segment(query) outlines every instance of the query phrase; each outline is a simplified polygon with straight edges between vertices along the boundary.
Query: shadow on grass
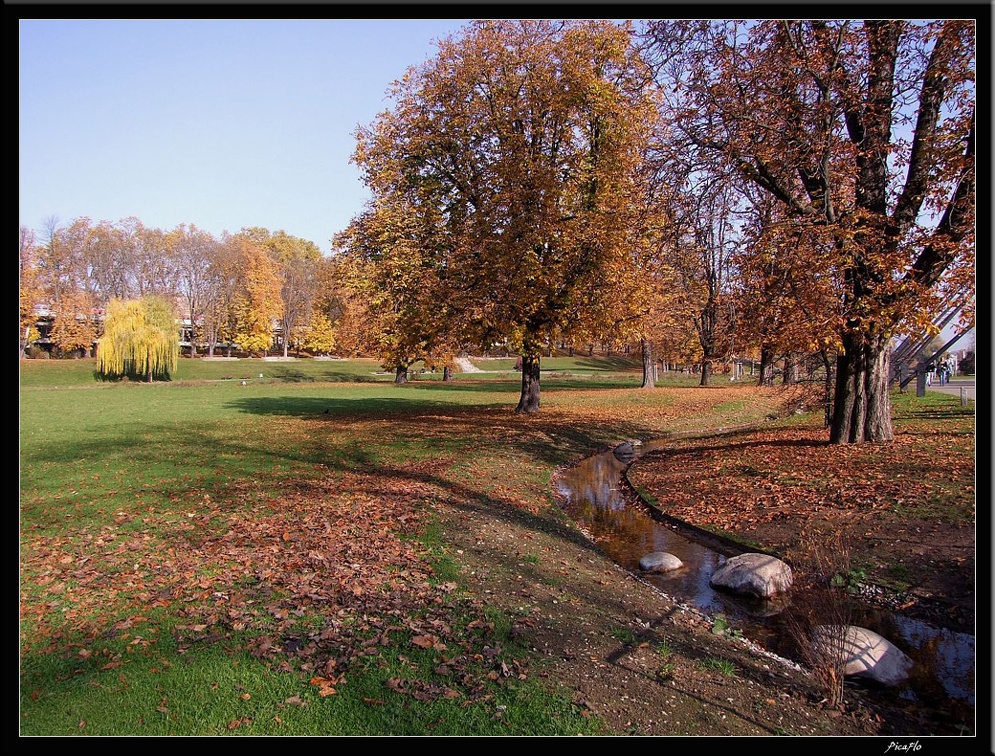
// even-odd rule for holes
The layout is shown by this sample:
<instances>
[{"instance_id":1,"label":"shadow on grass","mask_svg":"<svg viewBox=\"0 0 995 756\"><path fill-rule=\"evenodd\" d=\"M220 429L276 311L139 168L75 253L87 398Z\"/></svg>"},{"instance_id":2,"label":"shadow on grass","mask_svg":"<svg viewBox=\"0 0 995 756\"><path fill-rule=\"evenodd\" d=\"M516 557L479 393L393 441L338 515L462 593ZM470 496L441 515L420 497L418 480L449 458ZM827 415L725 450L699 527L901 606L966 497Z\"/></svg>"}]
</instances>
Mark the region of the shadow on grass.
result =
<instances>
[{"instance_id":1,"label":"shadow on grass","mask_svg":"<svg viewBox=\"0 0 995 756\"><path fill-rule=\"evenodd\" d=\"M631 371L641 367L641 362L631 357L575 357L573 357L577 369L581 368L606 371Z\"/></svg>"},{"instance_id":2,"label":"shadow on grass","mask_svg":"<svg viewBox=\"0 0 995 756\"><path fill-rule=\"evenodd\" d=\"M436 391L473 392L499 391L517 394L515 398L509 399L512 403L516 402L521 382L519 377L484 378L458 379L450 383L428 380L416 380L397 388L404 389ZM588 378L580 377L568 377L564 375L544 378L541 383L541 391L545 394L559 391L574 390L606 390L627 388L631 389L638 385L637 379L614 379L600 376Z\"/></svg>"},{"instance_id":3,"label":"shadow on grass","mask_svg":"<svg viewBox=\"0 0 995 756\"><path fill-rule=\"evenodd\" d=\"M372 374L356 373L344 371L328 370L306 372L302 370L286 366L268 367L269 378L283 382L292 383L313 383L318 382L347 383L383 383L393 379L388 376L377 376Z\"/></svg>"},{"instance_id":4,"label":"shadow on grass","mask_svg":"<svg viewBox=\"0 0 995 756\"><path fill-rule=\"evenodd\" d=\"M363 419L386 419L404 415L415 415L446 410L466 409L460 405L449 402L428 400L422 397L386 397L379 396L354 398L328 397L256 397L240 399L230 402L228 406L240 412L259 415L310 417L344 418L352 420Z\"/></svg>"},{"instance_id":5,"label":"shadow on grass","mask_svg":"<svg viewBox=\"0 0 995 756\"><path fill-rule=\"evenodd\" d=\"M667 456L678 457L688 454L696 454L713 452L723 452L734 451L738 449L781 448L821 448L830 446L829 440L782 439L759 442L754 439L737 443L708 445L698 445L685 449L666 449Z\"/></svg>"},{"instance_id":6,"label":"shadow on grass","mask_svg":"<svg viewBox=\"0 0 995 756\"><path fill-rule=\"evenodd\" d=\"M938 408L936 409L926 409L905 411L897 418L899 422L903 420L912 420L917 419L934 421L938 420L945 421L959 421L965 418L976 418L976 413L973 409L967 408L949 409L951 408Z\"/></svg>"},{"instance_id":7,"label":"shadow on grass","mask_svg":"<svg viewBox=\"0 0 995 756\"><path fill-rule=\"evenodd\" d=\"M731 452L739 449L782 448L823 448L831 445L828 436L824 439L819 440L790 438L786 439L770 439L760 440L756 439L757 427L746 427L741 429L725 431L710 431L702 433L676 434L672 437L674 441L693 441L698 438L702 443L696 443L687 447L668 446L651 450L641 457L641 461L658 457L679 458L685 456L714 452ZM742 438L742 441L709 444L704 442L718 438L725 440Z\"/></svg>"}]
</instances>

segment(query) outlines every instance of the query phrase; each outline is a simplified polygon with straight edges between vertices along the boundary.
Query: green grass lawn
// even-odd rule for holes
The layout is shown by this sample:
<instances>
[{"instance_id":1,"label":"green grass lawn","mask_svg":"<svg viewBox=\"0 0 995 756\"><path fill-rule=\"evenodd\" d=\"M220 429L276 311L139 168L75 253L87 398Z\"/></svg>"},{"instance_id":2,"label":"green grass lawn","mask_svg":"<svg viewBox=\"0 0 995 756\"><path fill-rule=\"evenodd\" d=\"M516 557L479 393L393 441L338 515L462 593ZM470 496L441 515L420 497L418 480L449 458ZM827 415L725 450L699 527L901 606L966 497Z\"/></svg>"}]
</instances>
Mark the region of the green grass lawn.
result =
<instances>
[{"instance_id":1,"label":"green grass lawn","mask_svg":"<svg viewBox=\"0 0 995 756\"><path fill-rule=\"evenodd\" d=\"M529 422L513 416L518 376L460 374L451 385L428 373L399 388L370 360L267 362L182 360L172 383L108 383L94 379L94 360L20 362L21 735L402 734L596 734L601 726L533 677L493 676L493 654L508 669L522 653L507 636L507 621L464 607L443 577L447 554L429 543L430 519L423 515L436 494L489 500L546 497L552 467L613 434L611 427L576 433L559 423L539 441L508 444L502 425L529 429ZM391 633L382 654L353 656L344 675L315 669L304 656L254 653L262 639L307 638L320 649L321 628L335 627L335 638L315 655L343 656L377 632L396 607L371 621L377 602L339 609L294 594L295 550L262 570L270 549L310 539L312 556L328 539L311 528L313 512L336 522L336 538L355 516L356 539L341 539L363 571L380 572L384 581L408 572L404 544L411 542L427 583L398 578L405 625ZM427 649L411 643L436 620L420 593L441 582L445 589L445 641ZM637 378L611 363L598 380L585 379L584 390L632 386ZM554 407L574 392L574 381L545 378L544 397ZM377 520L389 506L420 525L412 530ZM448 664L460 680L439 688L436 670ZM234 528L247 543L226 545ZM494 628L485 639L466 627ZM363 552L355 542L386 550Z\"/></svg>"},{"instance_id":2,"label":"green grass lawn","mask_svg":"<svg viewBox=\"0 0 995 756\"><path fill-rule=\"evenodd\" d=\"M245 380L255 383L275 382L341 382L345 381L372 382L391 382L394 376L386 374L378 362L370 359L336 360L303 359L287 361L272 361L255 358L227 360L215 360L180 358L176 373L172 378L174 383L192 381L239 382ZM33 387L95 386L103 384L97 379L95 359L63 360L20 360L20 379L22 388Z\"/></svg>"},{"instance_id":3,"label":"green grass lawn","mask_svg":"<svg viewBox=\"0 0 995 756\"><path fill-rule=\"evenodd\" d=\"M348 359L295 359L284 361L253 358L212 360L180 358L176 374L172 376L172 383L204 381L240 383L243 379L252 384L281 383L364 382L393 383L394 374L384 370L378 361L366 358ZM641 363L632 357L578 357L547 357L541 360L541 372L546 379L564 379L587 380L603 386L638 384L641 380ZM70 359L66 360L23 360L19 362L21 388L41 388L108 385L97 379L94 359ZM518 383L521 375L514 369L516 359L512 358L474 358L470 361L482 372L476 373L454 373L454 383L492 381ZM698 376L674 372L661 372L660 385L693 386L698 385ZM410 381L442 382L442 373L422 372L424 365L418 361L409 372ZM725 376L718 375L713 379L720 385L726 382Z\"/></svg>"}]
</instances>

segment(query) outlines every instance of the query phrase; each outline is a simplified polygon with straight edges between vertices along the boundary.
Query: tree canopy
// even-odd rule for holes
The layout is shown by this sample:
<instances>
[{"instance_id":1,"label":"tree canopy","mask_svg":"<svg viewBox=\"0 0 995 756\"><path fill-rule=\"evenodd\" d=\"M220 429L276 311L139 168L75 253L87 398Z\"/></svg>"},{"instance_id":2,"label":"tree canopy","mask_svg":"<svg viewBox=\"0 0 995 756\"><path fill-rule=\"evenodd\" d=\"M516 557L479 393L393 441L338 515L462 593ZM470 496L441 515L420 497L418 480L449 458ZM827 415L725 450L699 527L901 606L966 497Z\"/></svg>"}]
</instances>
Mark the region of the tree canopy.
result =
<instances>
[{"instance_id":1,"label":"tree canopy","mask_svg":"<svg viewBox=\"0 0 995 756\"><path fill-rule=\"evenodd\" d=\"M393 91L397 105L359 133L355 158L373 195L369 217L402 234L368 257L381 265L401 264L417 241L420 267L432 269L433 285L423 296L448 305L462 332L481 344L506 342L523 354L522 393L517 412L536 412L539 407L539 363L542 347L569 326L586 320L628 265L639 243L637 217L639 192L635 168L643 155L655 109L646 84L648 72L637 56L626 29L604 21L521 21L474 21L459 38L442 41L437 57L408 72ZM392 222L385 219L399 214L406 217Z\"/></svg>"},{"instance_id":2,"label":"tree canopy","mask_svg":"<svg viewBox=\"0 0 995 756\"><path fill-rule=\"evenodd\" d=\"M647 47L656 60L674 139L720 156L744 181L773 197L812 243L798 245L799 233L787 234L777 255L803 257L806 263L793 269L831 277L839 297L840 315L835 321L837 360L831 439L836 442L885 441L892 438L888 385L888 343L902 322L936 312L935 299L974 285L975 133L974 79L976 26L969 20L914 21L771 20L758 22L698 21L650 22Z\"/></svg>"}]
</instances>

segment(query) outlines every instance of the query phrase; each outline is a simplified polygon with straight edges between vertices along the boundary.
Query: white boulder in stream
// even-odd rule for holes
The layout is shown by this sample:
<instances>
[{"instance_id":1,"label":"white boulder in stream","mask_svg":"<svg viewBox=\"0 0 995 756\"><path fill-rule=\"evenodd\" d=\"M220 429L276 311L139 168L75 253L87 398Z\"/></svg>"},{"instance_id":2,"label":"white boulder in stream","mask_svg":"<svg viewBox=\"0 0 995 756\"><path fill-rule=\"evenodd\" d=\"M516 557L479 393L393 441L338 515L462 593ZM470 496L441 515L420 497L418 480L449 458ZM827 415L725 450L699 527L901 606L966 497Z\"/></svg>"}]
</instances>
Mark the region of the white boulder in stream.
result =
<instances>
[{"instance_id":1,"label":"white boulder in stream","mask_svg":"<svg viewBox=\"0 0 995 756\"><path fill-rule=\"evenodd\" d=\"M821 625L812 630L812 642L818 653L831 656L835 653L843 653L843 675L870 679L884 686L899 686L907 680L914 663L906 654L883 637L868 629L856 626L846 626L844 636L844 627L840 625Z\"/></svg>"},{"instance_id":2,"label":"white boulder in stream","mask_svg":"<svg viewBox=\"0 0 995 756\"><path fill-rule=\"evenodd\" d=\"M745 553L728 559L711 575L710 582L711 587L723 588L738 593L767 598L787 592L791 588L793 577L790 566L775 557L759 553Z\"/></svg>"},{"instance_id":3,"label":"white boulder in stream","mask_svg":"<svg viewBox=\"0 0 995 756\"><path fill-rule=\"evenodd\" d=\"M668 552L661 551L657 551L648 554L642 557L639 562L640 569L645 572L666 572L679 569L683 566L683 562L676 556Z\"/></svg>"}]
</instances>

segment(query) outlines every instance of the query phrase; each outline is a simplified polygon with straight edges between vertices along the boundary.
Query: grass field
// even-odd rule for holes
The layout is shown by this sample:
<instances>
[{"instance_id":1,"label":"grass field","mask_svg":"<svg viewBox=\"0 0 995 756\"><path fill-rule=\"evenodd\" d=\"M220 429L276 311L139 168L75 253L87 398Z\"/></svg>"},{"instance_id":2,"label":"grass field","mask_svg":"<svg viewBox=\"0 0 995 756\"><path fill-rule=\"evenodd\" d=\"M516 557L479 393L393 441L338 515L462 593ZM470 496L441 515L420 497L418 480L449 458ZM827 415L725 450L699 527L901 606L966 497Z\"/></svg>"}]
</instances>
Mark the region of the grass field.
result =
<instances>
[{"instance_id":1,"label":"grass field","mask_svg":"<svg viewBox=\"0 0 995 756\"><path fill-rule=\"evenodd\" d=\"M243 380L257 384L281 383L360 382L393 383L393 373L384 371L380 363L371 359L292 359L288 361L256 359L184 359L179 361L173 384L202 381L239 383ZM20 360L20 380L22 388L108 385L97 380L94 359L72 360ZM586 357L570 358L556 357L542 360L542 373L547 377L584 377L628 383L639 381L637 361L625 358ZM476 358L472 361L481 373L454 373L454 380L491 381L518 383L520 376L514 369L515 358ZM412 366L409 377L413 381L442 381L442 373L422 372L424 366L420 362ZM671 382L694 386L698 380L692 376L670 374Z\"/></svg>"},{"instance_id":2,"label":"grass field","mask_svg":"<svg viewBox=\"0 0 995 756\"><path fill-rule=\"evenodd\" d=\"M444 577L447 555L429 542L433 495L547 499L552 467L630 428L630 422L578 431L558 420L558 434L507 445L502 436L530 425L511 413L519 387L513 367L481 361L484 373L458 374L452 384L420 372L407 387L396 387L373 360L182 361L171 383L108 383L95 380L93 360L20 362L21 735L219 734L594 733L600 726L535 681L491 672L514 668L515 645L502 635L502 618L464 607ZM640 398L626 389L639 382L633 364L617 360L557 360L544 378L544 405L616 403ZM357 580L339 576L343 596L315 598L293 584L302 567L285 547L306 542L318 562L350 549ZM405 652L365 657L355 649L384 631L376 625L399 615L406 622L387 636ZM397 606L363 600L366 572L382 582L407 571L397 582ZM322 667L297 654L259 654L259 645L289 636L322 660ZM446 662L463 676L439 693L428 683L446 644L453 652ZM330 538L313 537L313 513L336 525ZM445 621L434 619L430 610L444 596ZM409 639L446 637L423 648ZM445 637L430 631L440 621L451 628ZM412 707L411 686L427 690Z\"/></svg>"},{"instance_id":3,"label":"grass field","mask_svg":"<svg viewBox=\"0 0 995 756\"><path fill-rule=\"evenodd\" d=\"M517 417L518 375L481 360L480 369L498 372L458 374L451 384L427 373L400 387L372 361L183 361L171 383L107 383L94 380L92 360L20 362L20 735L146 735L599 734L606 725L574 703L516 639L509 616L463 586L464 557L453 551L437 528L436 510L473 505L492 512L523 511L556 523L550 480L555 469L600 446L626 438L650 438L670 430L702 430L757 421L784 407L785 392L726 383L701 390L690 376L671 376L657 392L638 391L639 369L632 361L576 359L546 362L539 416Z\"/></svg>"}]
</instances>

